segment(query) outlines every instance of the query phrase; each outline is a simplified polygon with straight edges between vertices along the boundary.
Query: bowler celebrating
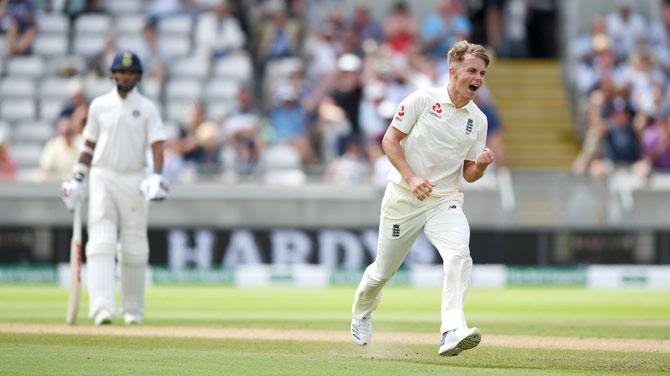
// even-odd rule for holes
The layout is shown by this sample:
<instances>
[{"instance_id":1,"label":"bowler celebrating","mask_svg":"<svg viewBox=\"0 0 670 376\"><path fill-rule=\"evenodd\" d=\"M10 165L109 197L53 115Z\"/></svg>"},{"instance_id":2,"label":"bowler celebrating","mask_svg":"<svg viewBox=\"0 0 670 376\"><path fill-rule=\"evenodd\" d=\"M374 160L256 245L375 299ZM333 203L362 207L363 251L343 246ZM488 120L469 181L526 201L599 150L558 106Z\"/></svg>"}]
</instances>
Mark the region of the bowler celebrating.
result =
<instances>
[{"instance_id":1,"label":"bowler celebrating","mask_svg":"<svg viewBox=\"0 0 670 376\"><path fill-rule=\"evenodd\" d=\"M114 57L111 70L116 86L112 91L94 99L89 109L86 125L83 134L85 142L72 179L63 183L61 195L67 207L72 209L82 193L84 185L84 180L90 169L90 194L88 216L88 241L86 246L88 287L89 291L89 315L96 325L110 324L115 313L115 260L117 253L120 266L122 313L126 324L142 324L144 313L144 291L145 275L149 254L147 234L148 201L165 199L168 192L167 182L161 175L163 164L163 145L165 138L162 121L155 105L135 89L143 71L139 58L133 52L121 52ZM152 150L153 164L153 174L146 176L147 154L148 147Z\"/></svg>"},{"instance_id":2,"label":"bowler celebrating","mask_svg":"<svg viewBox=\"0 0 670 376\"><path fill-rule=\"evenodd\" d=\"M444 273L441 309L441 334L440 355L453 356L479 345L481 334L478 328L468 328L464 316L464 300L469 284L472 268L469 246L470 229L462 209L463 195L459 190L459 175L461 170L466 181L473 182L482 177L486 169L495 160L492 152L486 148L487 118L473 102L479 88L484 84L485 74L490 60L483 46L461 41L455 44L448 53L449 83L444 87L417 90L402 101L383 139L382 146L394 168L388 176L388 182L381 207L379 237L375 261L368 266L355 294L352 310L351 335L355 344L364 345L370 342L372 333L372 313L379 305L383 287L399 268L421 230L442 256Z\"/></svg>"}]
</instances>

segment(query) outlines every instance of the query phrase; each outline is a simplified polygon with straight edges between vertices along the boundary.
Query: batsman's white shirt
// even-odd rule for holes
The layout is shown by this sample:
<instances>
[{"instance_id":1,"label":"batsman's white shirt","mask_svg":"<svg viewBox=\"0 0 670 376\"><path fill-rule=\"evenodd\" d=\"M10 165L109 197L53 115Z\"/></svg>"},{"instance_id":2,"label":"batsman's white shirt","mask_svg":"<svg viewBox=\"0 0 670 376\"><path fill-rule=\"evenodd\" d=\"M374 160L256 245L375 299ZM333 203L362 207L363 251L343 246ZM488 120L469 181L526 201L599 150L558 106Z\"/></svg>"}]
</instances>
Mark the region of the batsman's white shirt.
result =
<instances>
[{"instance_id":1,"label":"batsman's white shirt","mask_svg":"<svg viewBox=\"0 0 670 376\"><path fill-rule=\"evenodd\" d=\"M422 89L414 92L401 102L390 125L408 135L400 142L407 161L417 175L435 184L432 194L436 196L452 195L458 192L460 171L464 160L474 160L486 145L487 121L486 116L472 101L458 110L450 99L446 86ZM387 177L390 181L408 188L407 184L397 170L393 168Z\"/></svg>"},{"instance_id":2,"label":"batsman's white shirt","mask_svg":"<svg viewBox=\"0 0 670 376\"><path fill-rule=\"evenodd\" d=\"M148 146L157 141L161 141L166 139L161 118L154 104L135 89L128 94L125 100L121 98L115 88L110 92L94 99L90 107L86 125L83 134L85 139L96 142L92 163L92 167L98 167L119 172L131 172L143 170L147 165L146 153Z\"/></svg>"}]
</instances>

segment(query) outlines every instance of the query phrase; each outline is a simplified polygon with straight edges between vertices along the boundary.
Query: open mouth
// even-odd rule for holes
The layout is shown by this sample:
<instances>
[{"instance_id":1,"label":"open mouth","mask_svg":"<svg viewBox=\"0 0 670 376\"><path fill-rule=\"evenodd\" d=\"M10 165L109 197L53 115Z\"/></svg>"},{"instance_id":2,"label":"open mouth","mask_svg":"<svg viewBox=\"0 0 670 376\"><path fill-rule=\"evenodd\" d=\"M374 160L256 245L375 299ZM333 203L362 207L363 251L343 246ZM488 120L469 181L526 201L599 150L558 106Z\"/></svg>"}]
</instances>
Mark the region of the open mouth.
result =
<instances>
[{"instance_id":1,"label":"open mouth","mask_svg":"<svg viewBox=\"0 0 670 376\"><path fill-rule=\"evenodd\" d=\"M468 86L470 87L468 87L471 92L476 92L479 88L479 86L472 84L470 85Z\"/></svg>"}]
</instances>

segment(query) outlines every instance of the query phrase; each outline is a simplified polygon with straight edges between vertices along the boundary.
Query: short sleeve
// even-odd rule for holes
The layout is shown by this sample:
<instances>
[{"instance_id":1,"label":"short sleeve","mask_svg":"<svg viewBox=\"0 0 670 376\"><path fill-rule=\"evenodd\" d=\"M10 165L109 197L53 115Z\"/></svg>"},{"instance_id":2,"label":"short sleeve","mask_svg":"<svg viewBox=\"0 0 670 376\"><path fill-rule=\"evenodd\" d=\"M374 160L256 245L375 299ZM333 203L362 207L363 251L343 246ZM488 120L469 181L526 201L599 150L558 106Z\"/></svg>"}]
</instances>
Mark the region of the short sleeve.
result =
<instances>
[{"instance_id":1,"label":"short sleeve","mask_svg":"<svg viewBox=\"0 0 670 376\"><path fill-rule=\"evenodd\" d=\"M93 142L97 142L98 140L100 130L100 126L98 118L98 107L97 102L98 101L94 100L88 110L87 118L85 126L82 134L85 139Z\"/></svg>"},{"instance_id":2,"label":"short sleeve","mask_svg":"<svg viewBox=\"0 0 670 376\"><path fill-rule=\"evenodd\" d=\"M161 118L158 112L156 107L150 102L149 109L149 114L147 120L147 127L148 139L149 145L159 141L164 141L166 138L166 134L164 126Z\"/></svg>"},{"instance_id":3,"label":"short sleeve","mask_svg":"<svg viewBox=\"0 0 670 376\"><path fill-rule=\"evenodd\" d=\"M474 143L468 151L465 159L468 160L475 161L479 153L483 150L486 145L486 141L488 122L486 116L482 115L481 122L482 125L479 130L477 138Z\"/></svg>"},{"instance_id":4,"label":"short sleeve","mask_svg":"<svg viewBox=\"0 0 670 376\"><path fill-rule=\"evenodd\" d=\"M419 91L416 91L407 97L400 103L390 125L408 135L425 108L427 103L426 99L426 95Z\"/></svg>"}]
</instances>

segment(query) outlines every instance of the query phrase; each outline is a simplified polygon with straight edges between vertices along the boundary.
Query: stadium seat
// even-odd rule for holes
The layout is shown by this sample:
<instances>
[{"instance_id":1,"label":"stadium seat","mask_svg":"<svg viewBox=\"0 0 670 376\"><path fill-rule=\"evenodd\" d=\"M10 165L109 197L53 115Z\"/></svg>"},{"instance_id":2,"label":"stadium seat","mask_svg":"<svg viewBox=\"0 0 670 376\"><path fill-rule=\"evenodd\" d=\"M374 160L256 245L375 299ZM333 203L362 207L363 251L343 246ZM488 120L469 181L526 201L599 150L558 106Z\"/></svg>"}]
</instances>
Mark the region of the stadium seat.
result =
<instances>
[{"instance_id":1,"label":"stadium seat","mask_svg":"<svg viewBox=\"0 0 670 376\"><path fill-rule=\"evenodd\" d=\"M68 52L68 39L67 34L39 34L36 39L33 46L33 51L36 55L47 56L52 56L63 55Z\"/></svg>"},{"instance_id":2,"label":"stadium seat","mask_svg":"<svg viewBox=\"0 0 670 376\"><path fill-rule=\"evenodd\" d=\"M160 36L189 36L191 32L193 21L191 15L186 14L182 15L179 15L167 17L162 19L158 22L158 26L157 31Z\"/></svg>"},{"instance_id":3,"label":"stadium seat","mask_svg":"<svg viewBox=\"0 0 670 376\"><path fill-rule=\"evenodd\" d=\"M199 79L194 79L184 78L171 79L167 84L166 89L166 98L169 100L175 99L188 100L192 101L198 99L202 96L202 85Z\"/></svg>"},{"instance_id":4,"label":"stadium seat","mask_svg":"<svg viewBox=\"0 0 670 376\"><path fill-rule=\"evenodd\" d=\"M107 38L105 34L80 34L75 37L74 42L74 53L85 57L89 58L94 56L102 51L105 45Z\"/></svg>"},{"instance_id":5,"label":"stadium seat","mask_svg":"<svg viewBox=\"0 0 670 376\"><path fill-rule=\"evenodd\" d=\"M226 79L216 78L218 79L209 80L206 85L205 93L207 98L211 100L236 100L237 95L240 89L240 86L237 82Z\"/></svg>"},{"instance_id":6,"label":"stadium seat","mask_svg":"<svg viewBox=\"0 0 670 376\"><path fill-rule=\"evenodd\" d=\"M120 35L117 39L117 45L118 49L123 50L130 50L136 52L142 50L144 47L144 41L141 34L126 34Z\"/></svg>"},{"instance_id":7,"label":"stadium seat","mask_svg":"<svg viewBox=\"0 0 670 376\"><path fill-rule=\"evenodd\" d=\"M110 78L88 77L84 82L84 87L87 97L93 98L111 91L114 86Z\"/></svg>"},{"instance_id":8,"label":"stadium seat","mask_svg":"<svg viewBox=\"0 0 670 376\"><path fill-rule=\"evenodd\" d=\"M275 185L300 185L306 183L306 175L302 170L300 157L297 151L288 145L281 144L269 147L266 151L262 158L262 164L265 170L263 179L266 184Z\"/></svg>"},{"instance_id":9,"label":"stadium seat","mask_svg":"<svg viewBox=\"0 0 670 376\"><path fill-rule=\"evenodd\" d=\"M65 100L61 99L42 99L39 103L39 118L44 121L54 122L59 115L64 106Z\"/></svg>"},{"instance_id":10,"label":"stadium seat","mask_svg":"<svg viewBox=\"0 0 670 376\"><path fill-rule=\"evenodd\" d=\"M18 168L22 169L29 168L33 168L38 166L39 162L42 152L43 147L42 143L25 143L15 143L12 145L10 150L13 157Z\"/></svg>"},{"instance_id":11,"label":"stadium seat","mask_svg":"<svg viewBox=\"0 0 670 376\"><path fill-rule=\"evenodd\" d=\"M147 78L143 78L139 86L142 93L148 97L156 101L160 101L161 91L161 83L157 79Z\"/></svg>"},{"instance_id":12,"label":"stadium seat","mask_svg":"<svg viewBox=\"0 0 670 376\"><path fill-rule=\"evenodd\" d=\"M4 99L0 105L0 116L3 120L12 121L26 121L35 119L36 115L36 109L35 102L31 99Z\"/></svg>"},{"instance_id":13,"label":"stadium seat","mask_svg":"<svg viewBox=\"0 0 670 376\"><path fill-rule=\"evenodd\" d=\"M170 57L182 57L188 55L191 50L191 40L189 36L160 36L158 40L158 44L160 51Z\"/></svg>"},{"instance_id":14,"label":"stadium seat","mask_svg":"<svg viewBox=\"0 0 670 376\"><path fill-rule=\"evenodd\" d=\"M29 78L11 77L6 77L0 81L0 96L5 99L18 98L31 98L35 96L35 85L34 80Z\"/></svg>"},{"instance_id":15,"label":"stadium seat","mask_svg":"<svg viewBox=\"0 0 670 376\"><path fill-rule=\"evenodd\" d=\"M74 25L75 31L75 35L79 37L80 36L104 35L111 29L111 17L105 14L96 14L90 13L88 14L83 14L77 18Z\"/></svg>"},{"instance_id":16,"label":"stadium seat","mask_svg":"<svg viewBox=\"0 0 670 376\"><path fill-rule=\"evenodd\" d=\"M45 64L43 59L38 56L20 56L18 57L14 57L8 60L6 64L6 73L10 76L24 76L37 78L42 76L45 72Z\"/></svg>"},{"instance_id":17,"label":"stadium seat","mask_svg":"<svg viewBox=\"0 0 670 376\"><path fill-rule=\"evenodd\" d=\"M204 79L209 74L209 66L208 61L197 57L184 57L186 58L175 59L169 66L169 72L172 77L187 77Z\"/></svg>"},{"instance_id":18,"label":"stadium seat","mask_svg":"<svg viewBox=\"0 0 670 376\"><path fill-rule=\"evenodd\" d=\"M6 122L0 120L0 139L3 139L11 142L12 141L13 131L12 127Z\"/></svg>"},{"instance_id":19,"label":"stadium seat","mask_svg":"<svg viewBox=\"0 0 670 376\"><path fill-rule=\"evenodd\" d=\"M108 12L114 15L123 15L119 18L127 17L125 16L130 15L141 13L143 10L142 0L104 0L104 9Z\"/></svg>"},{"instance_id":20,"label":"stadium seat","mask_svg":"<svg viewBox=\"0 0 670 376\"><path fill-rule=\"evenodd\" d=\"M231 79L236 81L239 83L247 83L252 81L253 75L253 68L251 59L246 53L237 53L217 61L215 68L215 74L217 77Z\"/></svg>"},{"instance_id":21,"label":"stadium seat","mask_svg":"<svg viewBox=\"0 0 670 376\"><path fill-rule=\"evenodd\" d=\"M56 13L44 13L38 17L36 21L38 29L38 33L41 35L51 35L62 34L67 35L69 32L69 26L70 24L68 18L64 14Z\"/></svg>"},{"instance_id":22,"label":"stadium seat","mask_svg":"<svg viewBox=\"0 0 670 376\"><path fill-rule=\"evenodd\" d=\"M43 144L55 135L55 129L52 123L43 121L39 122L23 122L18 124L14 127L13 138L15 143L22 142L20 143L28 142L39 143Z\"/></svg>"},{"instance_id":23,"label":"stadium seat","mask_svg":"<svg viewBox=\"0 0 670 376\"><path fill-rule=\"evenodd\" d=\"M180 123L184 121L187 112L192 105L194 100L183 99L181 100L168 100L165 107L165 120L168 121Z\"/></svg>"},{"instance_id":24,"label":"stadium seat","mask_svg":"<svg viewBox=\"0 0 670 376\"><path fill-rule=\"evenodd\" d=\"M219 121L237 110L238 106L237 101L233 100L222 100L209 100L206 104L206 114L207 118Z\"/></svg>"},{"instance_id":25,"label":"stadium seat","mask_svg":"<svg viewBox=\"0 0 670 376\"><path fill-rule=\"evenodd\" d=\"M120 36L128 35L141 36L142 30L147 21L144 15L140 14L129 14L122 17L116 17L115 28Z\"/></svg>"},{"instance_id":26,"label":"stadium seat","mask_svg":"<svg viewBox=\"0 0 670 376\"><path fill-rule=\"evenodd\" d=\"M40 98L58 99L63 101L69 97L70 93L70 86L72 82L70 78L52 77L48 77L43 80L39 86L39 92L38 94Z\"/></svg>"}]
</instances>

